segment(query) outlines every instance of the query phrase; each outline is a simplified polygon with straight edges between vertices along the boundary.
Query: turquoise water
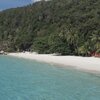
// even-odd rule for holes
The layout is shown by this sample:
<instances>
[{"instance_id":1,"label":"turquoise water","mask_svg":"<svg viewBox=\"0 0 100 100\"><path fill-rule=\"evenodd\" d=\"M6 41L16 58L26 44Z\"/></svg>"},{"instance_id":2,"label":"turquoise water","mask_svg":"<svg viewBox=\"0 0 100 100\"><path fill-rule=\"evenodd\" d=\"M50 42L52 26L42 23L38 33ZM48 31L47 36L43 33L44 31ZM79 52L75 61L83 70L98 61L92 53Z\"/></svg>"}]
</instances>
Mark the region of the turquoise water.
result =
<instances>
[{"instance_id":1,"label":"turquoise water","mask_svg":"<svg viewBox=\"0 0 100 100\"><path fill-rule=\"evenodd\" d=\"M59 67L57 67L53 65L41 63L34 61L26 60L22 59L18 59L13 57L0 56L0 100L100 100L100 76L92 74L80 72L76 70L66 69Z\"/></svg>"}]
</instances>

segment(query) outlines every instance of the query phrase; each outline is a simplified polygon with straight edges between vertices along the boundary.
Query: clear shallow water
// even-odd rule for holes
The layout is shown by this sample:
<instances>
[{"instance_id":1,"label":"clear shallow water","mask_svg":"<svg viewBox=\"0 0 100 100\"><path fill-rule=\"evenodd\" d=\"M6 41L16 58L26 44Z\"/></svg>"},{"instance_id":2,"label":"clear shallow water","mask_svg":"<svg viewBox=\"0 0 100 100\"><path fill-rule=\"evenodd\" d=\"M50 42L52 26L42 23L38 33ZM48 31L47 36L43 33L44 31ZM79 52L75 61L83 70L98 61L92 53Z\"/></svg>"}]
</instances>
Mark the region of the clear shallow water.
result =
<instances>
[{"instance_id":1,"label":"clear shallow water","mask_svg":"<svg viewBox=\"0 0 100 100\"><path fill-rule=\"evenodd\" d=\"M100 78L99 74L98 76L91 74L81 72L74 70L57 67L53 65L48 64L40 63L33 61L21 59L16 59L18 58L0 56L0 100L100 100Z\"/></svg>"}]
</instances>

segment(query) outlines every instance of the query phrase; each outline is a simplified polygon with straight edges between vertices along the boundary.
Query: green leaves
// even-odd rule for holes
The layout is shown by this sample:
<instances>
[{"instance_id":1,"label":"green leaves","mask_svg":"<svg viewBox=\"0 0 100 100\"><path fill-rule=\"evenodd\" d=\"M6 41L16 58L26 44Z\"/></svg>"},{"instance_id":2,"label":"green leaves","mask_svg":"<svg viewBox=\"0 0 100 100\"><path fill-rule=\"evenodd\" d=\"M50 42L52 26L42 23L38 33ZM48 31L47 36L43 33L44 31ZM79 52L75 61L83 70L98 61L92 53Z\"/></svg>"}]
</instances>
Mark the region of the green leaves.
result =
<instances>
[{"instance_id":1,"label":"green leaves","mask_svg":"<svg viewBox=\"0 0 100 100\"><path fill-rule=\"evenodd\" d=\"M87 56L92 52L99 52L100 50L100 0L55 0L45 1L43 0L42 2L38 2L33 4L34 5L29 5L25 7L17 8L8 10L1 12L0 13L0 46L1 50L2 48L6 50L7 51L17 51L30 50L36 51L39 53L57 53L65 55L67 54L72 55L83 55Z\"/></svg>"}]
</instances>

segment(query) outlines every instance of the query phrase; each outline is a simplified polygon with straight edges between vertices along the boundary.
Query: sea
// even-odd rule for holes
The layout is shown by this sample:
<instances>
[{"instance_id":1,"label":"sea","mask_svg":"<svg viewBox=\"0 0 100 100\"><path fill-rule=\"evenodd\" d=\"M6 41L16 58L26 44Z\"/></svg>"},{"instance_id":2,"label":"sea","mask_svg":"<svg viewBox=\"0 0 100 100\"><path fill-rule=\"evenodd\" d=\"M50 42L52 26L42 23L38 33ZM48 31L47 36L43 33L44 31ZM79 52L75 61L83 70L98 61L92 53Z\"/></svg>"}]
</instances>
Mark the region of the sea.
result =
<instances>
[{"instance_id":1,"label":"sea","mask_svg":"<svg viewBox=\"0 0 100 100\"><path fill-rule=\"evenodd\" d=\"M50 64L48 64L36 61L23 59L22 58L18 58L7 56L0 56L0 100L100 100L100 75L98 74L94 74L80 71L73 69L65 68L61 66Z\"/></svg>"}]
</instances>

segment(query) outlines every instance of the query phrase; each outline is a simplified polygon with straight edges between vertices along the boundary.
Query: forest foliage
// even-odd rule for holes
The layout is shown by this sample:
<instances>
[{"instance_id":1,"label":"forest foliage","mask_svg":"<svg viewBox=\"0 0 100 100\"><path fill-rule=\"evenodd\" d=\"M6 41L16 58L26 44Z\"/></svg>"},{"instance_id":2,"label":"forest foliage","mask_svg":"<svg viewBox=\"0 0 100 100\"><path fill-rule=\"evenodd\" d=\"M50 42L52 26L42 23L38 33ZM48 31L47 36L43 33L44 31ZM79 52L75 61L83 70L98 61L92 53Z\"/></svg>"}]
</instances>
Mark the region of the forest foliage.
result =
<instances>
[{"instance_id":1,"label":"forest foliage","mask_svg":"<svg viewBox=\"0 0 100 100\"><path fill-rule=\"evenodd\" d=\"M24 51L26 50L35 51L39 53L56 53L64 55L80 55L87 56L91 54L93 52L100 53L100 0L51 0L47 1L43 0L42 1L34 3L24 7L10 9L0 12L0 49L2 49L9 52L18 51Z\"/></svg>"}]
</instances>

